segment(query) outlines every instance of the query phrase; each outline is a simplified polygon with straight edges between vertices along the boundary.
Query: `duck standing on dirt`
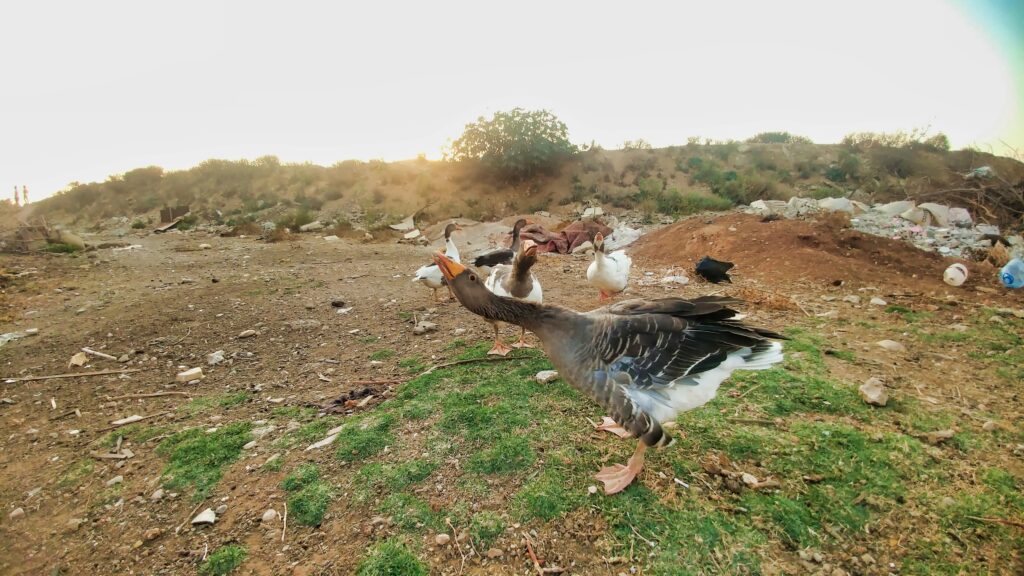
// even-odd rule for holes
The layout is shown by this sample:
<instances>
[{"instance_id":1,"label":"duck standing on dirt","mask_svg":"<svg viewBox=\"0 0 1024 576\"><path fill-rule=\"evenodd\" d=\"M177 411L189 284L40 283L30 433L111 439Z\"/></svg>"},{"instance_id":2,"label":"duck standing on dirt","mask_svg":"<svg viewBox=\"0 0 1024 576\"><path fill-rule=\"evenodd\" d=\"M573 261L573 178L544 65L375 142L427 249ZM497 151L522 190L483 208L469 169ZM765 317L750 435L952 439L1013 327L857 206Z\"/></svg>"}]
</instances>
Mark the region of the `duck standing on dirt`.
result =
<instances>
[{"instance_id":1,"label":"duck standing on dirt","mask_svg":"<svg viewBox=\"0 0 1024 576\"><path fill-rule=\"evenodd\" d=\"M603 482L607 494L619 493L631 483L642 468L646 448L666 446L672 442L664 427L674 425L678 414L702 406L715 397L718 387L734 370L762 370L782 361L781 335L766 329L750 327L736 319L737 312L729 307L742 302L728 297L705 296L690 300L675 298L630 300L584 313L556 306L532 303L496 295L486 288L477 273L439 254L434 257L457 299L469 310L490 320L516 324L537 334L552 363L566 381L601 405L624 430L639 438L638 446L627 464L605 467L595 476Z\"/></svg>"},{"instance_id":2,"label":"duck standing on dirt","mask_svg":"<svg viewBox=\"0 0 1024 576\"><path fill-rule=\"evenodd\" d=\"M517 299L536 304L541 304L543 300L542 288L539 282L531 270L537 259L537 246L534 242L527 240L521 244L511 264L502 264L495 267L484 283L485 288L497 296ZM495 332L495 342L488 354L505 356L512 350L502 342L500 335L500 321L490 320ZM517 348L531 347L525 340L525 328L521 327L520 340L511 346Z\"/></svg>"},{"instance_id":3,"label":"duck standing on dirt","mask_svg":"<svg viewBox=\"0 0 1024 576\"><path fill-rule=\"evenodd\" d=\"M520 246L520 233L523 227L530 223L525 219L520 218L515 222L511 231L512 241L510 248L496 249L477 256L473 261L473 266L477 268L481 268L487 271L492 268L501 264L510 264L518 251Z\"/></svg>"},{"instance_id":4,"label":"duck standing on dirt","mask_svg":"<svg viewBox=\"0 0 1024 576\"><path fill-rule=\"evenodd\" d=\"M587 269L587 280L599 290L601 301L607 300L613 295L622 292L627 286L632 260L622 249L606 255L604 248L604 234L598 233L593 240L595 255L594 260Z\"/></svg>"},{"instance_id":5,"label":"duck standing on dirt","mask_svg":"<svg viewBox=\"0 0 1024 576\"><path fill-rule=\"evenodd\" d=\"M437 290L446 284L446 282L440 270L436 264L430 264L420 267L416 272L412 282L419 282L432 289L434 301L439 302ZM461 226L455 223L449 223L445 228L444 233L446 244L445 256L457 263L461 261L458 249L454 242L452 235L455 231L462 230Z\"/></svg>"}]
</instances>

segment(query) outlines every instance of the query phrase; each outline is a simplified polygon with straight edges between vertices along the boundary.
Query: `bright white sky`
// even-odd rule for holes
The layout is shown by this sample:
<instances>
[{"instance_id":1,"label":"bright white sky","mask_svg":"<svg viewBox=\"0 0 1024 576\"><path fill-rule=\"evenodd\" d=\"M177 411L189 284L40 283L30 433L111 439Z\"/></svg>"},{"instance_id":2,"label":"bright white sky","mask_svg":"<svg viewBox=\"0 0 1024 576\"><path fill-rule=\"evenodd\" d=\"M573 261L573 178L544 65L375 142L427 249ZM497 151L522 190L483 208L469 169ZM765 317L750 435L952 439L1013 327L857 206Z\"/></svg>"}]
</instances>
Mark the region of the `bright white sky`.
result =
<instances>
[{"instance_id":1,"label":"bright white sky","mask_svg":"<svg viewBox=\"0 0 1024 576\"><path fill-rule=\"evenodd\" d=\"M212 157L234 159L273 154L285 161L330 164L343 159L438 157L441 146L479 116L514 107L548 108L568 124L573 142L618 147L624 140L642 138L657 146L685 143L686 137L744 138L763 130L784 130L832 143L850 131L886 131L924 126L947 132L956 148L976 143L1004 153L1000 138L1024 151L1024 104L1015 57L1023 55L951 0L824 2L567 2L555 1L477 2L226 2L183 0L168 2L54 0L4 3L0 9L0 79L0 197L9 198L13 185L27 185L34 201L74 181L96 181L146 164L181 170Z\"/></svg>"}]
</instances>

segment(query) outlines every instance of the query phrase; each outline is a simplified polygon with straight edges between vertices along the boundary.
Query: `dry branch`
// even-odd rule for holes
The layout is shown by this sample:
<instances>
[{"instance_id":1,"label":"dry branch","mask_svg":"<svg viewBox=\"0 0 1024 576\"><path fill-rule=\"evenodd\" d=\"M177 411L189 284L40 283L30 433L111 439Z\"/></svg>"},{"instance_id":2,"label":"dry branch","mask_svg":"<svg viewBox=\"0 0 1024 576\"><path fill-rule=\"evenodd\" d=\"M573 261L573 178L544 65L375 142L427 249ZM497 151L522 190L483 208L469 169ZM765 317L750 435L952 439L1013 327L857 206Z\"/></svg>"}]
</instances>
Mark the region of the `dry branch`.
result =
<instances>
[{"instance_id":1,"label":"dry branch","mask_svg":"<svg viewBox=\"0 0 1024 576\"><path fill-rule=\"evenodd\" d=\"M109 370L103 370L90 372L72 373L68 373L53 375L16 378L5 378L4 381L8 383L34 381L51 379L83 377L96 376L114 374L122 374L140 372L142 369L124 369L122 370L113 369Z\"/></svg>"}]
</instances>

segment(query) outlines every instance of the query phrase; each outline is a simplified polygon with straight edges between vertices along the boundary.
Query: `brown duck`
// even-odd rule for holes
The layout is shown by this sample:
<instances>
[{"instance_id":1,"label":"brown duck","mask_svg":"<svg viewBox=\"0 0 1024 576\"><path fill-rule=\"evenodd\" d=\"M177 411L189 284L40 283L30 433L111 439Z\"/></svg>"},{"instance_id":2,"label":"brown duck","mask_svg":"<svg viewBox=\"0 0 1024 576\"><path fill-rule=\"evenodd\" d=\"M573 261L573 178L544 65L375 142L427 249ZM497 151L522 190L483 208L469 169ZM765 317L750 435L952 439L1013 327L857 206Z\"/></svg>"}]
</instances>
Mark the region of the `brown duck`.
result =
<instances>
[{"instance_id":1,"label":"brown duck","mask_svg":"<svg viewBox=\"0 0 1024 576\"><path fill-rule=\"evenodd\" d=\"M532 303L497 295L488 290L477 273L438 253L434 258L458 300L469 310L489 320L516 324L536 334L561 377L610 412L613 421L640 441L628 464L605 467L595 477L604 482L605 492L611 495L627 488L642 468L646 448L666 446L673 442L664 427L674 424L678 414L701 406L713 399L720 384L736 369L751 370L767 369L783 359L780 334L742 324L731 307L742 302L726 297L706 296L690 300L675 298L629 300L582 314L559 306Z\"/></svg>"}]
</instances>

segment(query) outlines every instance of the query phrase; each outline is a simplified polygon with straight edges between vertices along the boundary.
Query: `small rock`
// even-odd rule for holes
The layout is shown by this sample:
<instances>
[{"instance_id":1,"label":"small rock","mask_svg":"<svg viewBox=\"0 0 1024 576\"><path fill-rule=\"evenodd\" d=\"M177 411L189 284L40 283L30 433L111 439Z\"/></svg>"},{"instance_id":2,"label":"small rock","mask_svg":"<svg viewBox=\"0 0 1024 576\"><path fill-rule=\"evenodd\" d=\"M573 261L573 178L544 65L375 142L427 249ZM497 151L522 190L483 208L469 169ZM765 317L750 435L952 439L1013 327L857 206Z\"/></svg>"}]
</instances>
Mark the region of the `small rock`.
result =
<instances>
[{"instance_id":1,"label":"small rock","mask_svg":"<svg viewBox=\"0 0 1024 576\"><path fill-rule=\"evenodd\" d=\"M884 406L887 404L888 396L882 380L873 377L869 379L857 389L865 403L876 406Z\"/></svg>"},{"instance_id":2,"label":"small rock","mask_svg":"<svg viewBox=\"0 0 1024 576\"><path fill-rule=\"evenodd\" d=\"M545 384L549 383L555 380L559 377L559 373L554 370L544 370L539 372L535 375L535 379L540 383Z\"/></svg>"},{"instance_id":3,"label":"small rock","mask_svg":"<svg viewBox=\"0 0 1024 576\"><path fill-rule=\"evenodd\" d=\"M451 538L448 534L444 533L440 533L435 537L435 541L438 546L445 546L450 542Z\"/></svg>"},{"instance_id":4,"label":"small rock","mask_svg":"<svg viewBox=\"0 0 1024 576\"><path fill-rule=\"evenodd\" d=\"M891 340L886 339L878 342L876 344L886 350L894 352L900 352L905 350L905 346L898 342Z\"/></svg>"},{"instance_id":5,"label":"small rock","mask_svg":"<svg viewBox=\"0 0 1024 576\"><path fill-rule=\"evenodd\" d=\"M263 437L272 432L276 429L276 425L267 425L251 429L250 433L253 437L258 439Z\"/></svg>"},{"instance_id":6,"label":"small rock","mask_svg":"<svg viewBox=\"0 0 1024 576\"><path fill-rule=\"evenodd\" d=\"M242 446L243 450L248 450L256 447L257 445L257 440L253 440Z\"/></svg>"},{"instance_id":7,"label":"small rock","mask_svg":"<svg viewBox=\"0 0 1024 576\"><path fill-rule=\"evenodd\" d=\"M19 507L9 513L9 518L14 519L22 517L26 514L23 508Z\"/></svg>"},{"instance_id":8,"label":"small rock","mask_svg":"<svg viewBox=\"0 0 1024 576\"><path fill-rule=\"evenodd\" d=\"M340 298L333 298L331 301L331 306L337 308L343 308L346 306L346 302L344 299Z\"/></svg>"},{"instance_id":9,"label":"small rock","mask_svg":"<svg viewBox=\"0 0 1024 576\"><path fill-rule=\"evenodd\" d=\"M816 317L831 319L834 319L839 317L838 311L834 310L829 310L829 311L821 313L816 314Z\"/></svg>"},{"instance_id":10,"label":"small rock","mask_svg":"<svg viewBox=\"0 0 1024 576\"><path fill-rule=\"evenodd\" d=\"M955 431L951 429L930 432L925 435L925 440L930 444L937 445L955 436Z\"/></svg>"},{"instance_id":11,"label":"small rock","mask_svg":"<svg viewBox=\"0 0 1024 576\"><path fill-rule=\"evenodd\" d=\"M423 320L417 323L412 332L416 335L421 335L432 332L436 331L438 327L435 323Z\"/></svg>"},{"instance_id":12,"label":"small rock","mask_svg":"<svg viewBox=\"0 0 1024 576\"><path fill-rule=\"evenodd\" d=\"M587 487L588 494L593 495L597 493L598 489L596 485L591 485Z\"/></svg>"},{"instance_id":13,"label":"small rock","mask_svg":"<svg viewBox=\"0 0 1024 576\"><path fill-rule=\"evenodd\" d=\"M238 335L238 338L249 338L257 335L257 334L256 330L250 329L249 329L242 332Z\"/></svg>"},{"instance_id":14,"label":"small rock","mask_svg":"<svg viewBox=\"0 0 1024 576\"><path fill-rule=\"evenodd\" d=\"M80 518L72 518L68 520L67 526L71 531L75 531L79 529L87 520Z\"/></svg>"},{"instance_id":15,"label":"small rock","mask_svg":"<svg viewBox=\"0 0 1024 576\"><path fill-rule=\"evenodd\" d=\"M222 504L215 510L215 514L218 516L222 516L226 512L228 508L226 504Z\"/></svg>"},{"instance_id":16,"label":"small rock","mask_svg":"<svg viewBox=\"0 0 1024 576\"><path fill-rule=\"evenodd\" d=\"M744 484L749 486L753 486L758 485L759 481L756 476L748 473L742 473L741 478Z\"/></svg>"},{"instance_id":17,"label":"small rock","mask_svg":"<svg viewBox=\"0 0 1024 576\"><path fill-rule=\"evenodd\" d=\"M207 250L212 248L212 245L205 243L203 243L198 246L200 250Z\"/></svg>"},{"instance_id":18,"label":"small rock","mask_svg":"<svg viewBox=\"0 0 1024 576\"><path fill-rule=\"evenodd\" d=\"M151 528L144 533L143 538L144 541L151 541L157 538L163 534L163 530L160 528Z\"/></svg>"},{"instance_id":19,"label":"small rock","mask_svg":"<svg viewBox=\"0 0 1024 576\"><path fill-rule=\"evenodd\" d=\"M192 278L186 277L185 277L181 279L180 283L183 284L192 284L196 283L196 280Z\"/></svg>"},{"instance_id":20,"label":"small rock","mask_svg":"<svg viewBox=\"0 0 1024 576\"><path fill-rule=\"evenodd\" d=\"M164 490L161 488L155 491L150 497L151 502L152 501L157 501L161 500L164 496Z\"/></svg>"},{"instance_id":21,"label":"small rock","mask_svg":"<svg viewBox=\"0 0 1024 576\"><path fill-rule=\"evenodd\" d=\"M264 462L263 466L265 467L273 464L278 461L281 457L281 453L278 453L271 456Z\"/></svg>"},{"instance_id":22,"label":"small rock","mask_svg":"<svg viewBox=\"0 0 1024 576\"><path fill-rule=\"evenodd\" d=\"M870 301L870 304L879 306L883 306L888 305L886 301L878 297L872 297Z\"/></svg>"},{"instance_id":23,"label":"small rock","mask_svg":"<svg viewBox=\"0 0 1024 576\"><path fill-rule=\"evenodd\" d=\"M205 377L200 367L196 367L177 374L176 379L177 382L189 382L201 380Z\"/></svg>"},{"instance_id":24,"label":"small rock","mask_svg":"<svg viewBox=\"0 0 1024 576\"><path fill-rule=\"evenodd\" d=\"M327 242L335 242L340 241L340 238L336 235L329 235L323 237L323 240Z\"/></svg>"},{"instance_id":25,"label":"small rock","mask_svg":"<svg viewBox=\"0 0 1024 576\"><path fill-rule=\"evenodd\" d=\"M861 300L859 296L855 295L847 295L849 296L845 296L842 300L849 303L854 304L859 304Z\"/></svg>"},{"instance_id":26,"label":"small rock","mask_svg":"<svg viewBox=\"0 0 1024 576\"><path fill-rule=\"evenodd\" d=\"M225 360L224 352L223 350L219 350L214 352L207 355L206 359L208 365L213 366L219 364Z\"/></svg>"},{"instance_id":27,"label":"small rock","mask_svg":"<svg viewBox=\"0 0 1024 576\"><path fill-rule=\"evenodd\" d=\"M487 558L494 559L502 557L504 553L500 548L490 548L486 553Z\"/></svg>"},{"instance_id":28,"label":"small rock","mask_svg":"<svg viewBox=\"0 0 1024 576\"><path fill-rule=\"evenodd\" d=\"M461 336L467 333L468 330L464 328L455 328L457 329L453 330L453 335L456 336Z\"/></svg>"},{"instance_id":29,"label":"small rock","mask_svg":"<svg viewBox=\"0 0 1024 576\"><path fill-rule=\"evenodd\" d=\"M994 421L989 420L982 425L982 429L987 432L992 432L998 430L1000 427L999 423Z\"/></svg>"},{"instance_id":30,"label":"small rock","mask_svg":"<svg viewBox=\"0 0 1024 576\"><path fill-rule=\"evenodd\" d=\"M572 250L572 254L575 255L584 254L594 249L593 243L589 241L585 241Z\"/></svg>"},{"instance_id":31,"label":"small rock","mask_svg":"<svg viewBox=\"0 0 1024 576\"><path fill-rule=\"evenodd\" d=\"M870 554L868 553L864 553L861 557L862 562L863 562L868 565L874 565L876 562L875 558Z\"/></svg>"},{"instance_id":32,"label":"small rock","mask_svg":"<svg viewBox=\"0 0 1024 576\"><path fill-rule=\"evenodd\" d=\"M262 514L261 521L265 523L270 522L274 520L278 517L278 513L273 509L268 509Z\"/></svg>"},{"instance_id":33,"label":"small rock","mask_svg":"<svg viewBox=\"0 0 1024 576\"><path fill-rule=\"evenodd\" d=\"M123 476L119 475L107 480L105 484L105 485L109 487L112 486L119 484L123 482Z\"/></svg>"},{"instance_id":34,"label":"small rock","mask_svg":"<svg viewBox=\"0 0 1024 576\"><path fill-rule=\"evenodd\" d=\"M191 522L192 525L213 525L216 521L216 514L213 509L207 508L198 514Z\"/></svg>"}]
</instances>

